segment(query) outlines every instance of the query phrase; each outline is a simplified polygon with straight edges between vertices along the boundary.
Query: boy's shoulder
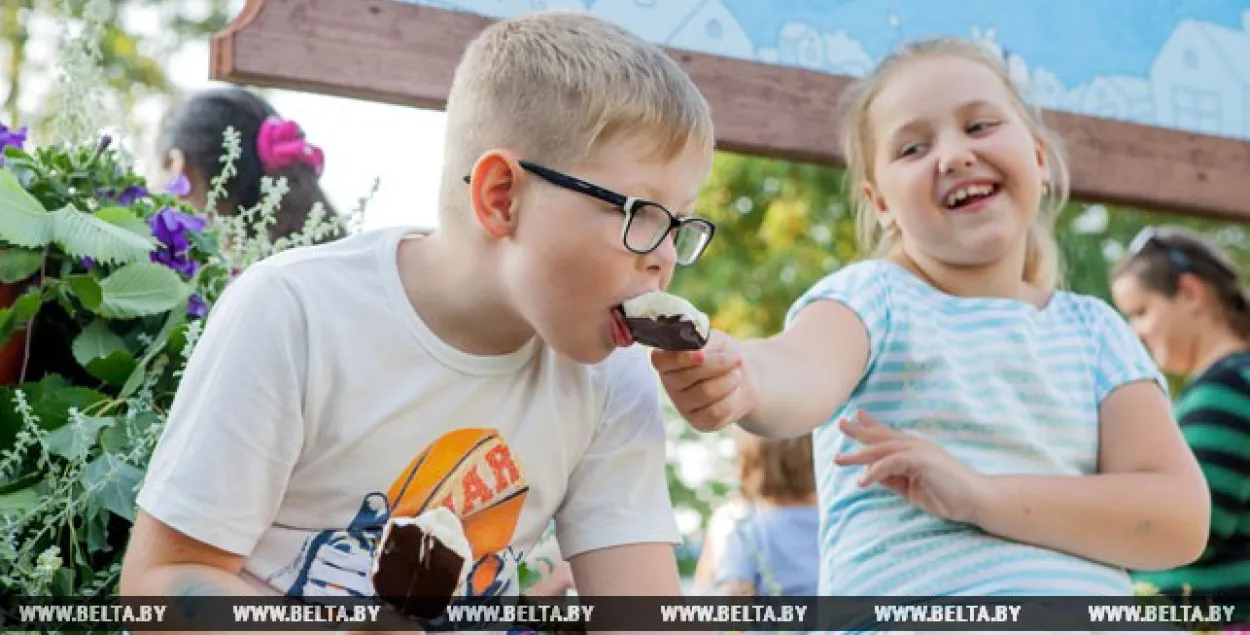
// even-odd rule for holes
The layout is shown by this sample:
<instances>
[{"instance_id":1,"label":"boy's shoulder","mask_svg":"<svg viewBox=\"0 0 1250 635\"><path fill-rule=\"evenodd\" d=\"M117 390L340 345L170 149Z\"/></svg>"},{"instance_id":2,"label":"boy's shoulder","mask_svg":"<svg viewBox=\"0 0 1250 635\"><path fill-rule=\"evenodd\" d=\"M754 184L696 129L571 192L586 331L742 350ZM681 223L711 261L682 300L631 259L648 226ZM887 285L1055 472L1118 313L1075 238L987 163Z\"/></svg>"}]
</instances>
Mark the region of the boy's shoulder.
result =
<instances>
[{"instance_id":1,"label":"boy's shoulder","mask_svg":"<svg viewBox=\"0 0 1250 635\"><path fill-rule=\"evenodd\" d=\"M589 377L592 390L605 417L609 417L616 411L633 408L641 404L659 401L659 389L658 378L650 363L648 351L639 344L615 349L608 357L598 363L582 367Z\"/></svg>"},{"instance_id":2,"label":"boy's shoulder","mask_svg":"<svg viewBox=\"0 0 1250 635\"><path fill-rule=\"evenodd\" d=\"M345 306L349 303L383 299L392 285L387 274L397 275L394 258L387 258L387 249L394 250L403 236L415 230L411 228L384 228L355 234L332 242L309 246L293 247L269 256L247 267L225 290L229 294L232 287L249 287L259 293L283 291L303 304ZM316 306L317 310L324 310L324 306Z\"/></svg>"}]
</instances>

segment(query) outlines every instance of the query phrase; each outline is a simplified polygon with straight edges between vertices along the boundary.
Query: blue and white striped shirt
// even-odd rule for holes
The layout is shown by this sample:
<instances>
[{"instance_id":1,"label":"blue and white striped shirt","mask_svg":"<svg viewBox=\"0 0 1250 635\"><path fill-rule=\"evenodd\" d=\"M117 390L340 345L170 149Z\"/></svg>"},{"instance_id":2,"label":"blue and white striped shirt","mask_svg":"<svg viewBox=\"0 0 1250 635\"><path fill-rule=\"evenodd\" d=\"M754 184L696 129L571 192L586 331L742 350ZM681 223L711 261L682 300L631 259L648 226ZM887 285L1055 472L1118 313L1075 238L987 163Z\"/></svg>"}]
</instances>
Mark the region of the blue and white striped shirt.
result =
<instances>
[{"instance_id":1,"label":"blue and white striped shirt","mask_svg":"<svg viewBox=\"0 0 1250 635\"><path fill-rule=\"evenodd\" d=\"M855 442L841 435L834 421L861 408L888 425L933 439L966 464L983 473L1076 475L1096 473L1099 441L1099 403L1116 387L1139 379L1156 380L1167 391L1163 377L1123 319L1102 299L1057 291L1044 309L1012 298L960 298L937 290L894 262L875 260L852 264L820 281L794 304L786 318L789 324L803 307L816 300L838 300L859 315L870 335L868 370L844 407L813 433L821 511L821 595L1130 595L1132 586L1124 569L990 535L973 526L946 521L923 511L881 486L862 488L856 482L863 468L833 466L833 455L852 449Z\"/></svg>"}]
</instances>

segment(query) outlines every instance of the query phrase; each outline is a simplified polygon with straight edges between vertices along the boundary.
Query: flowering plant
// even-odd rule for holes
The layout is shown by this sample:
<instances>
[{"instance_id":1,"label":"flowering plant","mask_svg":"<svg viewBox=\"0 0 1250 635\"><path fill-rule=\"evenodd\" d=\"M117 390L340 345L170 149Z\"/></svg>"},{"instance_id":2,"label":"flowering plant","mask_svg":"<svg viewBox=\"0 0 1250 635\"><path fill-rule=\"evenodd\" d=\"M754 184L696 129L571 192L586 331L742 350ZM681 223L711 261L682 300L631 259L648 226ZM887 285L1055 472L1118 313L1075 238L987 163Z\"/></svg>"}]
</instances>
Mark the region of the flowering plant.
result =
<instances>
[{"instance_id":1,"label":"flowering plant","mask_svg":"<svg viewBox=\"0 0 1250 635\"><path fill-rule=\"evenodd\" d=\"M228 217L205 217L182 201L190 186L182 178L155 192L123 162L108 136L91 146L63 144L26 150L24 133L0 128L4 164L0 165L0 405L0 596L47 595L79 597L114 594L129 528L135 517L135 494L162 428L183 368L211 306L239 270L284 248L309 244L341 228L350 216L331 221L314 209L303 232L269 243L267 228L286 188L284 180L263 179L261 204ZM238 135L228 129L223 144L222 171L214 180L210 200L220 199L239 154Z\"/></svg>"},{"instance_id":2,"label":"flowering plant","mask_svg":"<svg viewBox=\"0 0 1250 635\"><path fill-rule=\"evenodd\" d=\"M120 163L108 136L93 147L58 146L24 150L24 137L5 131L0 184L0 280L12 301L0 311L0 344L6 347L0 405L0 587L13 594L81 595L107 590L115 581L129 523L134 520L134 493L178 382L177 361L190 351L203 316L229 280L232 268L221 247L220 230L177 198L177 191L150 192L144 180Z\"/></svg>"}]
</instances>

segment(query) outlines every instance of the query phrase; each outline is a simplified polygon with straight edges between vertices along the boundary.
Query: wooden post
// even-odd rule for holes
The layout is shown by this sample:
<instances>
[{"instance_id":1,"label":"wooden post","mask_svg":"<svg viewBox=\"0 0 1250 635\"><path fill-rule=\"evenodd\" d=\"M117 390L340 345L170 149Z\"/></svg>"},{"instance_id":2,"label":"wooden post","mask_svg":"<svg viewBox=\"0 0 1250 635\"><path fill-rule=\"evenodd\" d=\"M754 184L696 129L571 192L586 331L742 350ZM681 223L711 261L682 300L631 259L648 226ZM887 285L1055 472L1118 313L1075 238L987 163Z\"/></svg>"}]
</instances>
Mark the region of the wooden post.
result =
<instances>
[{"instance_id":1,"label":"wooden post","mask_svg":"<svg viewBox=\"0 0 1250 635\"><path fill-rule=\"evenodd\" d=\"M443 109L456 63L471 38L492 22L490 18L388 0L249 0L241 16L212 39L212 78L237 83L291 89L434 109ZM1250 142L1054 111L1047 117L1064 138L1071 160L1074 199L1250 223ZM834 128L834 105L851 78L793 68L672 49L667 51L684 66L712 104L720 150L839 166L843 165Z\"/></svg>"}]
</instances>

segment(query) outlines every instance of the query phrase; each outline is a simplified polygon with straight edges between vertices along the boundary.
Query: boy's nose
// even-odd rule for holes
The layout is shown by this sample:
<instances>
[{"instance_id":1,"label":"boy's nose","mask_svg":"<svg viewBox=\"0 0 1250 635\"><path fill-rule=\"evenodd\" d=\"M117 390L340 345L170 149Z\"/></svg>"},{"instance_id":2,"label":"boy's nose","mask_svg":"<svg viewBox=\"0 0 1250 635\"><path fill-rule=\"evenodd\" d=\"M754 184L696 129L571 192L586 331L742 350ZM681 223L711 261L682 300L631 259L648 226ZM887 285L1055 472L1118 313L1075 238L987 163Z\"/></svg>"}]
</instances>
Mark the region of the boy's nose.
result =
<instances>
[{"instance_id":1,"label":"boy's nose","mask_svg":"<svg viewBox=\"0 0 1250 635\"><path fill-rule=\"evenodd\" d=\"M671 277L676 265L677 260L675 238L676 231L674 230L667 235L654 250L644 256L643 262L648 271L662 276L665 282Z\"/></svg>"}]
</instances>

